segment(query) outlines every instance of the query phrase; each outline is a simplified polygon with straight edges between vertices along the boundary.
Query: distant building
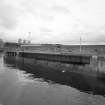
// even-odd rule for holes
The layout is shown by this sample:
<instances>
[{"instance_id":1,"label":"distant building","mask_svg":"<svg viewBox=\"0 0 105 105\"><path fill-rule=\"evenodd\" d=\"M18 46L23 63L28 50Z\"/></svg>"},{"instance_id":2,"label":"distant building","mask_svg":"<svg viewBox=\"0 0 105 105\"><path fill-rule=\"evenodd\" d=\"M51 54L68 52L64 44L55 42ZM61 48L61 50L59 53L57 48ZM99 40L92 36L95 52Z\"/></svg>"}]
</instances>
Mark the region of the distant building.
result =
<instances>
[{"instance_id":1,"label":"distant building","mask_svg":"<svg viewBox=\"0 0 105 105\"><path fill-rule=\"evenodd\" d=\"M7 48L11 48L9 49L13 48L17 48L21 46L17 43L10 42L6 42L5 44L4 42L4 47Z\"/></svg>"},{"instance_id":2,"label":"distant building","mask_svg":"<svg viewBox=\"0 0 105 105\"><path fill-rule=\"evenodd\" d=\"M28 40L27 44L31 44L31 42L32 41Z\"/></svg>"},{"instance_id":3,"label":"distant building","mask_svg":"<svg viewBox=\"0 0 105 105\"><path fill-rule=\"evenodd\" d=\"M22 39L20 39L22 38L18 39L18 43L21 44L22 44Z\"/></svg>"},{"instance_id":4,"label":"distant building","mask_svg":"<svg viewBox=\"0 0 105 105\"><path fill-rule=\"evenodd\" d=\"M26 44L27 43L26 40L23 40L23 44Z\"/></svg>"}]
</instances>

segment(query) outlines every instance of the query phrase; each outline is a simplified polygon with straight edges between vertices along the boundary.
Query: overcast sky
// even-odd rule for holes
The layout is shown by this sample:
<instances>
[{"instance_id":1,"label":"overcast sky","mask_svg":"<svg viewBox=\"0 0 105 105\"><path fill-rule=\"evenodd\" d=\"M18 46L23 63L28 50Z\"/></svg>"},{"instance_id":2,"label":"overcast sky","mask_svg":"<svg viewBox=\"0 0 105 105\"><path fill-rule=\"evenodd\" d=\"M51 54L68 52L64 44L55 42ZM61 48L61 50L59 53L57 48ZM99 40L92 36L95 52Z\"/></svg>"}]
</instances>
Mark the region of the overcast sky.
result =
<instances>
[{"instance_id":1,"label":"overcast sky","mask_svg":"<svg viewBox=\"0 0 105 105\"><path fill-rule=\"evenodd\" d=\"M81 35L82 39L82 43L87 44L104 44L105 42L105 0L0 0L0 37L6 40L11 41L15 41L19 38L27 39L31 39L32 42L37 43L52 43L71 44L79 44L80 38ZM29 37L29 32L31 32L31 34Z\"/></svg>"}]
</instances>

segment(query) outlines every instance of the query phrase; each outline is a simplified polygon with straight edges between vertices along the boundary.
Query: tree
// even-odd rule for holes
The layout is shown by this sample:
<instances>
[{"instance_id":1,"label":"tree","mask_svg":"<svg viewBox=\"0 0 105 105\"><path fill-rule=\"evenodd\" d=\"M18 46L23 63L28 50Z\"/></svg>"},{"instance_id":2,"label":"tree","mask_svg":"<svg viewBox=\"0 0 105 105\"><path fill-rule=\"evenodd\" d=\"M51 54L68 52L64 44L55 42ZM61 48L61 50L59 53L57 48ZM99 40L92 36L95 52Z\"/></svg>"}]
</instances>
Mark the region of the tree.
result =
<instances>
[{"instance_id":1,"label":"tree","mask_svg":"<svg viewBox=\"0 0 105 105\"><path fill-rule=\"evenodd\" d=\"M0 39L0 47L1 49L4 45L4 43L2 39Z\"/></svg>"}]
</instances>

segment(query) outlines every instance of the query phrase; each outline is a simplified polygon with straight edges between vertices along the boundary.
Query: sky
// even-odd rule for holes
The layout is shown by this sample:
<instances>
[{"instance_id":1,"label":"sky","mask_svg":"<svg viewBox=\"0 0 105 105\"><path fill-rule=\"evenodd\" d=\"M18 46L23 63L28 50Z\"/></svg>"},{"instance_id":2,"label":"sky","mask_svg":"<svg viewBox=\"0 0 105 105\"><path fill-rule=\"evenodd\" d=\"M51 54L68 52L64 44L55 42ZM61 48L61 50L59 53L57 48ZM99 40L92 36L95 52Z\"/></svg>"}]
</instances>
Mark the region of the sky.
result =
<instances>
[{"instance_id":1,"label":"sky","mask_svg":"<svg viewBox=\"0 0 105 105\"><path fill-rule=\"evenodd\" d=\"M27 40L31 40L32 43L44 43L73 44L79 44L80 42L80 36L83 44L105 44L105 0L0 0L0 38L1 38L5 41L16 41L20 38Z\"/></svg>"}]
</instances>

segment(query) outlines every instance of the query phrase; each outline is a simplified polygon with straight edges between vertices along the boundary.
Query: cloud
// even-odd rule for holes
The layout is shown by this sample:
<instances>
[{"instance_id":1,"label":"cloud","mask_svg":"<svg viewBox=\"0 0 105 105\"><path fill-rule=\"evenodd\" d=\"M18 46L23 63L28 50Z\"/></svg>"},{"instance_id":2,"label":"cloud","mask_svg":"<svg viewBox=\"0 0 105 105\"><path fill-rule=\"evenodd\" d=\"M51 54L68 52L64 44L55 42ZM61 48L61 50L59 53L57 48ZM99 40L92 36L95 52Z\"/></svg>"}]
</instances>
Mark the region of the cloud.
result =
<instances>
[{"instance_id":1,"label":"cloud","mask_svg":"<svg viewBox=\"0 0 105 105\"><path fill-rule=\"evenodd\" d=\"M90 0L75 0L79 3L86 3Z\"/></svg>"},{"instance_id":2,"label":"cloud","mask_svg":"<svg viewBox=\"0 0 105 105\"><path fill-rule=\"evenodd\" d=\"M52 32L52 30L48 28L42 27L41 26L40 31L43 32L47 33Z\"/></svg>"},{"instance_id":3,"label":"cloud","mask_svg":"<svg viewBox=\"0 0 105 105\"><path fill-rule=\"evenodd\" d=\"M28 0L24 0L24 2L22 4L26 12L32 13L35 17L39 17L45 20L46 22L46 20L50 21L48 20L52 21L55 17L55 16L64 13L62 14L70 13L71 15L71 11L66 6L62 4L64 1L61 1L61 3L57 3L56 0L46 0L47 1L39 0L31 0L31 2ZM57 0L58 1L60 0Z\"/></svg>"},{"instance_id":4,"label":"cloud","mask_svg":"<svg viewBox=\"0 0 105 105\"><path fill-rule=\"evenodd\" d=\"M13 29L17 26L18 22L18 17L20 14L20 10L19 9L15 7L15 4L14 6L12 2L8 2L8 0L0 0L0 27L4 27L6 29Z\"/></svg>"},{"instance_id":5,"label":"cloud","mask_svg":"<svg viewBox=\"0 0 105 105\"><path fill-rule=\"evenodd\" d=\"M71 13L71 12L67 7L58 5L54 5L53 7L52 5L52 10L53 10L59 13Z\"/></svg>"},{"instance_id":6,"label":"cloud","mask_svg":"<svg viewBox=\"0 0 105 105\"><path fill-rule=\"evenodd\" d=\"M32 32L32 37L33 41L34 39L38 41L49 42L57 42L66 43L66 42L70 43L79 42L79 38L82 34L84 41L89 42L97 42L98 44L98 40L101 44L101 41L104 42L105 18L105 11L104 0L98 1L100 0L10 0L0 0L0 28L1 32L7 32L4 34L2 33L0 35L2 34L9 37L10 38L15 40L15 39L20 37L24 38L28 38L27 37L26 33L31 32ZM99 38L100 34L102 37L102 39Z\"/></svg>"},{"instance_id":7,"label":"cloud","mask_svg":"<svg viewBox=\"0 0 105 105\"><path fill-rule=\"evenodd\" d=\"M0 39L3 39L4 41L10 39L8 37L8 33L4 32L0 32Z\"/></svg>"}]
</instances>

